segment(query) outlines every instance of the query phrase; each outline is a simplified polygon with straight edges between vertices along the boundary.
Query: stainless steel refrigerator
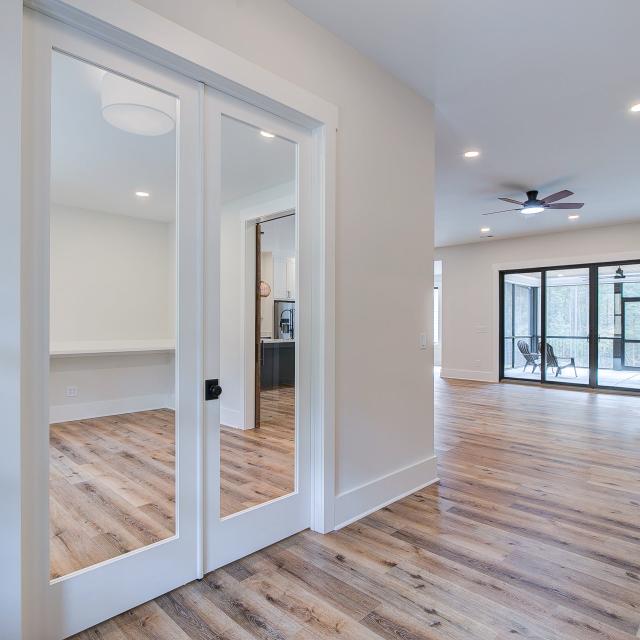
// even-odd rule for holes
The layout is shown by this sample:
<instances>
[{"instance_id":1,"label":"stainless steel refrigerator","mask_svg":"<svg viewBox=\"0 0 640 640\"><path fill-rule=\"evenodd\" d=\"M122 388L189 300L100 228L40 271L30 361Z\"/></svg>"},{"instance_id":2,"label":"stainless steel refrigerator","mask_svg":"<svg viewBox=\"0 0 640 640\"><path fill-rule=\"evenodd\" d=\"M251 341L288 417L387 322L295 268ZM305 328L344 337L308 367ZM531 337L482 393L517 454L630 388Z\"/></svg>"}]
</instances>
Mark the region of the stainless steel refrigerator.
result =
<instances>
[{"instance_id":1,"label":"stainless steel refrigerator","mask_svg":"<svg viewBox=\"0 0 640 640\"><path fill-rule=\"evenodd\" d=\"M274 338L281 339L291 340L295 338L295 324L296 320L295 309L295 302L288 300L274 300Z\"/></svg>"}]
</instances>

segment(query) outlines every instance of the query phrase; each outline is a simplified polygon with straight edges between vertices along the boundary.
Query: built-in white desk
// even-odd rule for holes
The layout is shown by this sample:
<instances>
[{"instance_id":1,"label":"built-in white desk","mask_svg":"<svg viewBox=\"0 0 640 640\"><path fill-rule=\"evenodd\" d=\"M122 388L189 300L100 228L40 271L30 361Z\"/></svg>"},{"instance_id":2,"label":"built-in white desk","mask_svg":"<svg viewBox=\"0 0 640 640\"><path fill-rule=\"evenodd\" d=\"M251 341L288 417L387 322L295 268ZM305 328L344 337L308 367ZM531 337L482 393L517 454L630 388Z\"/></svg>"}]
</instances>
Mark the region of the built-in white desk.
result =
<instances>
[{"instance_id":1,"label":"built-in white desk","mask_svg":"<svg viewBox=\"0 0 640 640\"><path fill-rule=\"evenodd\" d=\"M61 357L91 355L121 354L175 352L175 340L171 339L160 339L158 340L135 340L113 341L89 341L55 342L51 344L50 353L50 357Z\"/></svg>"}]
</instances>

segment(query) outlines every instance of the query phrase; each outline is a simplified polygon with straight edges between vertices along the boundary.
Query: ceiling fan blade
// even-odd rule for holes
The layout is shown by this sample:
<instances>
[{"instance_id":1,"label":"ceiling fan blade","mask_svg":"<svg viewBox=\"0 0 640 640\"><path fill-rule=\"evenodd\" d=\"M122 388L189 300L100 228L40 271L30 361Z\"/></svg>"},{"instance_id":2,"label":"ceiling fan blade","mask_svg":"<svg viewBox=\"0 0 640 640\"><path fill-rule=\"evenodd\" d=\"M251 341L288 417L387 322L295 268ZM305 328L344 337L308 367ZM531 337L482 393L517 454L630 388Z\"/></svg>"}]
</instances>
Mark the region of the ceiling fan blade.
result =
<instances>
[{"instance_id":1,"label":"ceiling fan blade","mask_svg":"<svg viewBox=\"0 0 640 640\"><path fill-rule=\"evenodd\" d=\"M548 205L544 204L546 209L554 209L559 210L557 209L573 210L582 208L584 205L584 203L560 203L556 204L552 204Z\"/></svg>"},{"instance_id":2,"label":"ceiling fan blade","mask_svg":"<svg viewBox=\"0 0 640 640\"><path fill-rule=\"evenodd\" d=\"M575 194L568 190L563 190L556 193L550 195L542 199L541 201L546 204L549 204L573 195Z\"/></svg>"},{"instance_id":3,"label":"ceiling fan blade","mask_svg":"<svg viewBox=\"0 0 640 640\"><path fill-rule=\"evenodd\" d=\"M520 211L521 209L519 208L517 209L510 209L506 210L494 211L482 214L483 216L497 214L507 212Z\"/></svg>"},{"instance_id":4,"label":"ceiling fan blade","mask_svg":"<svg viewBox=\"0 0 640 640\"><path fill-rule=\"evenodd\" d=\"M509 198L499 197L498 199L502 201L514 204L523 205L523 203L518 201L514 199Z\"/></svg>"}]
</instances>

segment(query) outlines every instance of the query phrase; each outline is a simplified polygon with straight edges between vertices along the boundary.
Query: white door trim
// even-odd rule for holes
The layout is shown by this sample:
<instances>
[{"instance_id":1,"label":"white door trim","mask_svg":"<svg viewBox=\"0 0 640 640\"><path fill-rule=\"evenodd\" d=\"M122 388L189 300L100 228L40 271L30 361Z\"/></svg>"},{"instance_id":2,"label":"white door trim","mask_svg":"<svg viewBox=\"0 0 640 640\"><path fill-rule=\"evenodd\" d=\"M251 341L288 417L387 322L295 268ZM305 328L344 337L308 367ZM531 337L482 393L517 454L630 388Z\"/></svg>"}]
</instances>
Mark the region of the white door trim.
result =
<instances>
[{"instance_id":1,"label":"white door trim","mask_svg":"<svg viewBox=\"0 0 640 640\"><path fill-rule=\"evenodd\" d=\"M26 0L25 4L65 23L273 113L311 130L314 144L313 201L318 214L314 216L315 231L313 289L314 295L312 397L312 528L320 533L334 530L335 464L335 324L334 319L336 138L339 112L335 106L204 38L142 7L131 0ZM41 560L26 540L12 546L22 557L22 576L12 579L12 592L19 593L23 588L20 583L38 573L35 564ZM18 437L23 428L28 428L31 405L31 382L23 378L20 389L22 411L19 418L7 424L9 442ZM7 484L22 488L22 505L30 493L31 472L22 459L20 465L6 469ZM4 30L22 32L22 15L16 8L23 5L23 0L6 0L0 10ZM8 224L20 224L21 212L13 204L21 202L21 181L12 181L1 198L7 205ZM22 61L18 51L9 57L9 67L18 73L9 74L4 87L8 95L20 95L22 91ZM23 611L14 606L1 617L5 620L25 619L38 614L27 607L33 593L23 592ZM20 118L13 117L0 123L3 139L10 140L20 128ZM5 525L10 534L19 532L23 525L18 512L13 508ZM30 319L22 306L8 307L9 321L14 320L23 325ZM9 269L5 276L25 283L28 276L19 269ZM16 160L9 145L0 158L10 166ZM23 343L20 352L21 366L31 364ZM3 238L10 255L15 253L11 234Z\"/></svg>"}]
</instances>

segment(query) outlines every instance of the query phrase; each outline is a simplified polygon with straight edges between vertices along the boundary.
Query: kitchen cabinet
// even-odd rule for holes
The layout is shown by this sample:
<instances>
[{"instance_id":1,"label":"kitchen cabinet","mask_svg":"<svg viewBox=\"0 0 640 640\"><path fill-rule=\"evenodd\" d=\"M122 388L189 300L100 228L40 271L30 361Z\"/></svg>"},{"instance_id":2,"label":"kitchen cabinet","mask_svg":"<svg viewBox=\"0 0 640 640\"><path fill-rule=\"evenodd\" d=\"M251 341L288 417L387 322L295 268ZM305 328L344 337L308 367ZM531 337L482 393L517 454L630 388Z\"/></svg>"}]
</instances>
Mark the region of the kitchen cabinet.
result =
<instances>
[{"instance_id":1,"label":"kitchen cabinet","mask_svg":"<svg viewBox=\"0 0 640 640\"><path fill-rule=\"evenodd\" d=\"M277 341L261 341L261 358L260 385L262 389L272 389L281 386L295 386L295 341L291 340Z\"/></svg>"},{"instance_id":2,"label":"kitchen cabinet","mask_svg":"<svg viewBox=\"0 0 640 640\"><path fill-rule=\"evenodd\" d=\"M295 299L295 258L291 257L277 256L273 256L273 295L274 299L284 300Z\"/></svg>"}]
</instances>

